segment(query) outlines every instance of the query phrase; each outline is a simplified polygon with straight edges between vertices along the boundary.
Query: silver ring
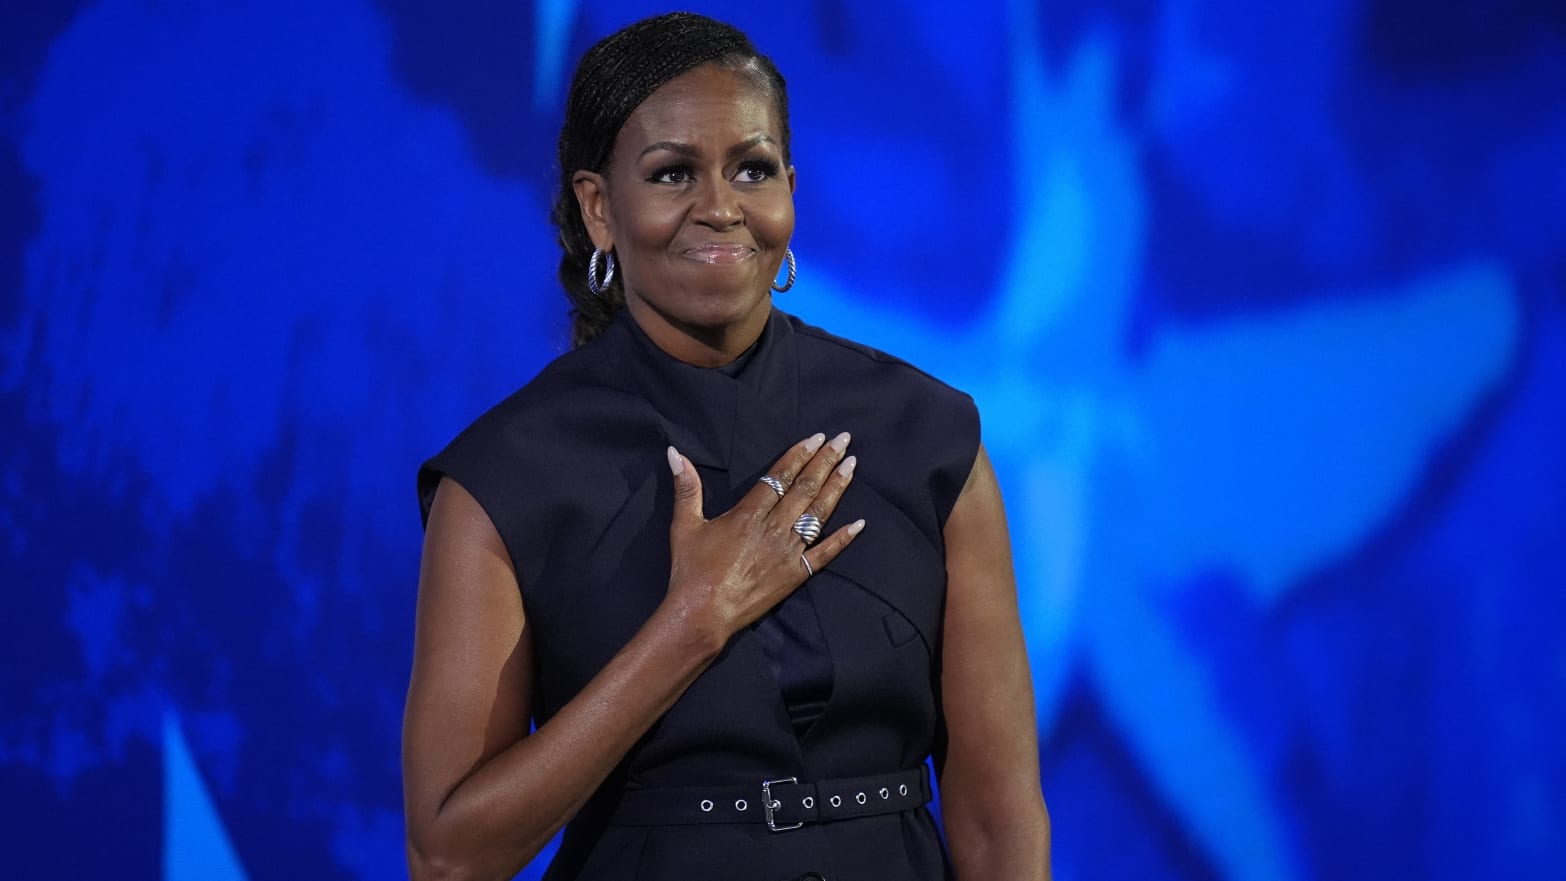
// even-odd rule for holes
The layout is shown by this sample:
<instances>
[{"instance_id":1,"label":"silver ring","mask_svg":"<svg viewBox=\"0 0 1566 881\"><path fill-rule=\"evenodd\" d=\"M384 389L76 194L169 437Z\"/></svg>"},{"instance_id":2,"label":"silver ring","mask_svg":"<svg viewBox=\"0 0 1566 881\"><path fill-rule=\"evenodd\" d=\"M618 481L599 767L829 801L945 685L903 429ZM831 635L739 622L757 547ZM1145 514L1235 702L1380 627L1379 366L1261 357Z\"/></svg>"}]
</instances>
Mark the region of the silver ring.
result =
<instances>
[{"instance_id":1,"label":"silver ring","mask_svg":"<svg viewBox=\"0 0 1566 881\"><path fill-rule=\"evenodd\" d=\"M813 568L805 554L801 552L800 556L801 560L807 571L808 575L807 577L813 577L814 573Z\"/></svg>"},{"instance_id":2,"label":"silver ring","mask_svg":"<svg viewBox=\"0 0 1566 881\"><path fill-rule=\"evenodd\" d=\"M764 475L758 479L758 482L765 484L775 492L780 498L785 495L786 489L783 483L778 479L770 475Z\"/></svg>"},{"instance_id":3,"label":"silver ring","mask_svg":"<svg viewBox=\"0 0 1566 881\"><path fill-rule=\"evenodd\" d=\"M804 513L796 521L793 528L805 541L807 546L815 543L820 537L823 525L821 519L812 514Z\"/></svg>"}]
</instances>

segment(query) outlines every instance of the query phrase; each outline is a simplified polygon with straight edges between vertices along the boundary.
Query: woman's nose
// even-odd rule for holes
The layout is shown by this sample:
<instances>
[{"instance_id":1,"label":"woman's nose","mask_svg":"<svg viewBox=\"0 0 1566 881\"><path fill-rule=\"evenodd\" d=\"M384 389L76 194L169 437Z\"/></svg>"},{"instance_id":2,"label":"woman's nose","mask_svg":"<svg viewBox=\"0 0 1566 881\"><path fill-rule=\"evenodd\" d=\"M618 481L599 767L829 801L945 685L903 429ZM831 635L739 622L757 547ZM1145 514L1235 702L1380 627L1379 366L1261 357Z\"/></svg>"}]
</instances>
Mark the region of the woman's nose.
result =
<instances>
[{"instance_id":1,"label":"woman's nose","mask_svg":"<svg viewBox=\"0 0 1566 881\"><path fill-rule=\"evenodd\" d=\"M718 176L712 176L699 188L693 216L696 221L717 229L725 229L743 221L744 214L739 197L729 181Z\"/></svg>"}]
</instances>

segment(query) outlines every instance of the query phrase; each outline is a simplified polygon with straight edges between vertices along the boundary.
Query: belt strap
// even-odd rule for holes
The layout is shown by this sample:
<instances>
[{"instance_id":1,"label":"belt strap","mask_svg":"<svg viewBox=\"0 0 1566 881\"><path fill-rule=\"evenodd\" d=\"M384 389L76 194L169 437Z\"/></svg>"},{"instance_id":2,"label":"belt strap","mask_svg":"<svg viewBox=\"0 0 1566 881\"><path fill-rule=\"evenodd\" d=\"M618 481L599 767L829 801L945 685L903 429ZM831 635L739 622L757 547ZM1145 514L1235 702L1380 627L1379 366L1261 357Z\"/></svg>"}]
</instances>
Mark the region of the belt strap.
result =
<instances>
[{"instance_id":1,"label":"belt strap","mask_svg":"<svg viewBox=\"0 0 1566 881\"><path fill-rule=\"evenodd\" d=\"M810 823L820 823L913 810L926 804L932 795L926 766L922 765L894 773L803 783L791 777L764 780L751 784L637 789L627 789L609 820L610 826L644 826L759 823L774 831L785 831Z\"/></svg>"}]
</instances>

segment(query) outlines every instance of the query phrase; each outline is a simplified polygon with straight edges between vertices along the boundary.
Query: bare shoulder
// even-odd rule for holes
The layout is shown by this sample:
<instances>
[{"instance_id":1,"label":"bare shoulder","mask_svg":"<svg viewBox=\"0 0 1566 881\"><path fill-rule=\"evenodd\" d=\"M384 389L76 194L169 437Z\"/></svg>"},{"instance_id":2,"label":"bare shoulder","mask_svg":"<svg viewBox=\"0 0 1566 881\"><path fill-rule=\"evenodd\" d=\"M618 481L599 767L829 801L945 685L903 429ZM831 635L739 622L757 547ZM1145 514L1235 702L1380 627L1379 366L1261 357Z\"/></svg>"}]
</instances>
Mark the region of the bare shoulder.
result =
<instances>
[{"instance_id":1,"label":"bare shoulder","mask_svg":"<svg viewBox=\"0 0 1566 881\"><path fill-rule=\"evenodd\" d=\"M981 444L944 529L947 551L949 576L957 575L951 587L963 592L977 592L1015 599L1015 582L1012 568L1009 535L1000 487L986 451Z\"/></svg>"},{"instance_id":2,"label":"bare shoulder","mask_svg":"<svg viewBox=\"0 0 1566 881\"><path fill-rule=\"evenodd\" d=\"M499 534L486 511L474 496L456 480L444 475L437 486L426 526L424 549L425 563L429 564L433 552L438 561L449 555L459 556L465 553L476 553L496 556L509 571L512 565Z\"/></svg>"}]
</instances>

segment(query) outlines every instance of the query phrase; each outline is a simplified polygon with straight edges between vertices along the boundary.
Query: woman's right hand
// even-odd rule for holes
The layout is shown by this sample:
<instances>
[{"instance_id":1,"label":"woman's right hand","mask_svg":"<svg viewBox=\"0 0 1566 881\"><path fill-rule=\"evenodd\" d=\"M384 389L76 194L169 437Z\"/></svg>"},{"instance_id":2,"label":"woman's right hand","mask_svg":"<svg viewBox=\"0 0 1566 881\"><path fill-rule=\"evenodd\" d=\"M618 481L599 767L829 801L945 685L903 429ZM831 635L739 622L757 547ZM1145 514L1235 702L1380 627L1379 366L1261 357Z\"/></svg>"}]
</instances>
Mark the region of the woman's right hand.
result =
<instances>
[{"instance_id":1,"label":"woman's right hand","mask_svg":"<svg viewBox=\"0 0 1566 881\"><path fill-rule=\"evenodd\" d=\"M828 565L864 527L862 518L844 526L809 547L793 527L802 514L814 514L823 524L830 518L853 475L857 458L845 455L851 436L842 432L829 443L821 433L796 444L767 472L787 489L782 495L761 481L729 511L711 521L704 518L701 480L693 464L670 446L667 456L674 476L675 502L670 534L672 563L667 600L680 606L686 618L719 648L739 629L755 621L792 593L814 572Z\"/></svg>"}]
</instances>

